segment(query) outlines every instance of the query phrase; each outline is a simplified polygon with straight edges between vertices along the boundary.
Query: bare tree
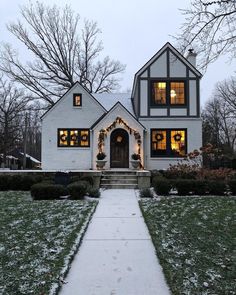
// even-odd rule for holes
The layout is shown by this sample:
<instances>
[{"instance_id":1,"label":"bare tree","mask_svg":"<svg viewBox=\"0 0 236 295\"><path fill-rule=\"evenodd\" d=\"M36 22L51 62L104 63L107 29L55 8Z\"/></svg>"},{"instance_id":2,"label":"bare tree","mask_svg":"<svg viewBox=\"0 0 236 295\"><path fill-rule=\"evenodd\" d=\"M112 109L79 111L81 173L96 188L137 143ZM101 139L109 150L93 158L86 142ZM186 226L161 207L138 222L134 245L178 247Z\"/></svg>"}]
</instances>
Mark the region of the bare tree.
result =
<instances>
[{"instance_id":1,"label":"bare tree","mask_svg":"<svg viewBox=\"0 0 236 295\"><path fill-rule=\"evenodd\" d=\"M16 88L13 84L8 82L1 77L0 78L0 151L3 155L3 164L6 165L6 157L9 152L21 138L21 131L22 115L31 99L31 98L25 96L24 92Z\"/></svg>"},{"instance_id":2,"label":"bare tree","mask_svg":"<svg viewBox=\"0 0 236 295\"><path fill-rule=\"evenodd\" d=\"M84 86L91 92L108 92L113 91L119 86L118 81L117 74L122 73L126 67L118 61L111 60L107 55L103 60L99 60L99 56L103 50L102 43L98 41L99 30L96 22L86 20L80 34L79 31L79 15L74 13L69 6L65 6L62 10L55 5L51 7L38 2L35 4L29 4L21 7L21 15L25 24L20 21L8 25L8 30L19 40L25 45L34 59L25 63L19 60L18 55L9 44L5 44L0 55L1 60L0 69L6 73L10 78L20 83L34 94L34 97L42 99L49 104L53 104L62 94L78 80Z\"/></svg>"},{"instance_id":3,"label":"bare tree","mask_svg":"<svg viewBox=\"0 0 236 295\"><path fill-rule=\"evenodd\" d=\"M236 120L236 77L233 77L232 75L232 77L221 82L217 83L215 92L215 96L220 99L226 102L230 110L234 115Z\"/></svg>"},{"instance_id":4,"label":"bare tree","mask_svg":"<svg viewBox=\"0 0 236 295\"><path fill-rule=\"evenodd\" d=\"M203 123L203 138L204 144L211 142L214 146L219 147L226 146L227 150L232 152L236 150L236 109L234 105L236 98L236 93L228 92L229 88L231 90L233 84L234 78L217 83L212 100L208 101L202 113Z\"/></svg>"},{"instance_id":5,"label":"bare tree","mask_svg":"<svg viewBox=\"0 0 236 295\"><path fill-rule=\"evenodd\" d=\"M208 0L192 0L190 9L183 9L182 12L185 17L185 22L181 28L181 34L175 38L178 40L180 52L184 53L188 47L193 47L198 53L198 66L200 70L205 71L209 63L213 62L220 56L227 53L233 60L236 56L236 1L234 0L206 1Z\"/></svg>"}]
</instances>

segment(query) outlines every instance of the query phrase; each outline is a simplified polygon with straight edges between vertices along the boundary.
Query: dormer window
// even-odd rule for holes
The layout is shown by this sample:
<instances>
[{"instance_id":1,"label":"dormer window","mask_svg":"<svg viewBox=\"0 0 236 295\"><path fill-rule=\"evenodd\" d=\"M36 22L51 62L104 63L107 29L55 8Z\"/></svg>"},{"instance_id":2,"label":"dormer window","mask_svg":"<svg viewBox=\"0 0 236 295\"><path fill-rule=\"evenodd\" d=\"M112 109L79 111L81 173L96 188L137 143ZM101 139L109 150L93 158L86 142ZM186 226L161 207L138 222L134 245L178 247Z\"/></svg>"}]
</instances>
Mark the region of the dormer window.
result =
<instances>
[{"instance_id":1,"label":"dormer window","mask_svg":"<svg viewBox=\"0 0 236 295\"><path fill-rule=\"evenodd\" d=\"M151 84L151 105L154 106L161 106L161 105L165 106L170 105L174 106L181 105L185 105L186 103L185 86L185 82L181 81L152 81Z\"/></svg>"},{"instance_id":2,"label":"dormer window","mask_svg":"<svg viewBox=\"0 0 236 295\"><path fill-rule=\"evenodd\" d=\"M82 94L80 93L74 93L73 96L73 106L77 107L81 107L82 105Z\"/></svg>"}]
</instances>

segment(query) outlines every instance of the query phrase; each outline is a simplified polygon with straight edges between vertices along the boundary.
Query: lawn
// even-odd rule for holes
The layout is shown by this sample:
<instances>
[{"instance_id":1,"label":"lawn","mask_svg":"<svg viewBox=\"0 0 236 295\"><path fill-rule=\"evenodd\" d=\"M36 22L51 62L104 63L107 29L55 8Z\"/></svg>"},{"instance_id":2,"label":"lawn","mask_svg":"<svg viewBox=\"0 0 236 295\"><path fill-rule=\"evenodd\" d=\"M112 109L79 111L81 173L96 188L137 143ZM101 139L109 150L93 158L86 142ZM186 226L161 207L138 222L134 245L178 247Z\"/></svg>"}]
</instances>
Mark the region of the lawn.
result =
<instances>
[{"instance_id":1,"label":"lawn","mask_svg":"<svg viewBox=\"0 0 236 295\"><path fill-rule=\"evenodd\" d=\"M9 295L18 294L32 294L36 295L49 294L53 294L60 283L60 278L68 269L68 265L77 249L83 232L96 206L97 202L93 201L77 201L61 200L39 201L32 201L28 192L12 192L0 192L0 222L1 226L0 239L0 255L3 275L0 278L0 294Z\"/></svg>"},{"instance_id":2,"label":"lawn","mask_svg":"<svg viewBox=\"0 0 236 295\"><path fill-rule=\"evenodd\" d=\"M162 266L169 286L173 294L181 294L201 295L206 294L223 295L236 294L236 255L235 251L236 233L236 197L177 197L171 198L166 197L159 201L154 199L144 199L140 201L140 205L160 261Z\"/></svg>"}]
</instances>

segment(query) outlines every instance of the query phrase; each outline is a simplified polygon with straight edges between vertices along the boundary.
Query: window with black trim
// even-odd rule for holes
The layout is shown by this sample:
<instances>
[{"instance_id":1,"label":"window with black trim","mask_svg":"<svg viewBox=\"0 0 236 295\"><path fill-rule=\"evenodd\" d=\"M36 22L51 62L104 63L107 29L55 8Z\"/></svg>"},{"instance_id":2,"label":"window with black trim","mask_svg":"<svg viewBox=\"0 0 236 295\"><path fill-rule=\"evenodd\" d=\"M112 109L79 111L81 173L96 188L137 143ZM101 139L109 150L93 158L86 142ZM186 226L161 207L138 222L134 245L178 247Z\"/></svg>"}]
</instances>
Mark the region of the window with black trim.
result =
<instances>
[{"instance_id":1,"label":"window with black trim","mask_svg":"<svg viewBox=\"0 0 236 295\"><path fill-rule=\"evenodd\" d=\"M161 156L170 157L182 157L186 155L187 151L187 133L186 129L151 129L151 157L163 157Z\"/></svg>"},{"instance_id":2,"label":"window with black trim","mask_svg":"<svg viewBox=\"0 0 236 295\"><path fill-rule=\"evenodd\" d=\"M183 81L152 81L151 84L151 104L152 106L169 105L185 105L186 103L186 99L185 82Z\"/></svg>"},{"instance_id":3,"label":"window with black trim","mask_svg":"<svg viewBox=\"0 0 236 295\"><path fill-rule=\"evenodd\" d=\"M90 145L90 133L89 129L66 129L62 128L64 129L58 129L58 147L89 147Z\"/></svg>"},{"instance_id":4,"label":"window with black trim","mask_svg":"<svg viewBox=\"0 0 236 295\"><path fill-rule=\"evenodd\" d=\"M82 105L82 94L80 93L74 93L73 96L73 106L77 107L81 107Z\"/></svg>"}]
</instances>

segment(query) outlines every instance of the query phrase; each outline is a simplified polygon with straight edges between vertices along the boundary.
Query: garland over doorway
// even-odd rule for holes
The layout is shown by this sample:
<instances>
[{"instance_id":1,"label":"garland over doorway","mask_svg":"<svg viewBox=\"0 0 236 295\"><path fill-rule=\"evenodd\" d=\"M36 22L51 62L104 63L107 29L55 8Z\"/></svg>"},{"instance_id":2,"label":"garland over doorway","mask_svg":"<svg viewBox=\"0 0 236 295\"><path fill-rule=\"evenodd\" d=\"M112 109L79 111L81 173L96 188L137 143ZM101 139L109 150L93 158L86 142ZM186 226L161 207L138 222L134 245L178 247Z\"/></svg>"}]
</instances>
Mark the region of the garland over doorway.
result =
<instances>
[{"instance_id":1,"label":"garland over doorway","mask_svg":"<svg viewBox=\"0 0 236 295\"><path fill-rule=\"evenodd\" d=\"M99 132L98 141L98 145L99 153L103 152L103 150L105 143L105 139L107 136L108 132L116 128L117 124L124 127L129 133L131 135L133 134L137 142L138 148L138 153L140 156L140 147L142 142L141 140L141 136L139 132L129 126L122 118L118 117L117 117L113 123L109 125L106 129L101 129Z\"/></svg>"}]
</instances>

